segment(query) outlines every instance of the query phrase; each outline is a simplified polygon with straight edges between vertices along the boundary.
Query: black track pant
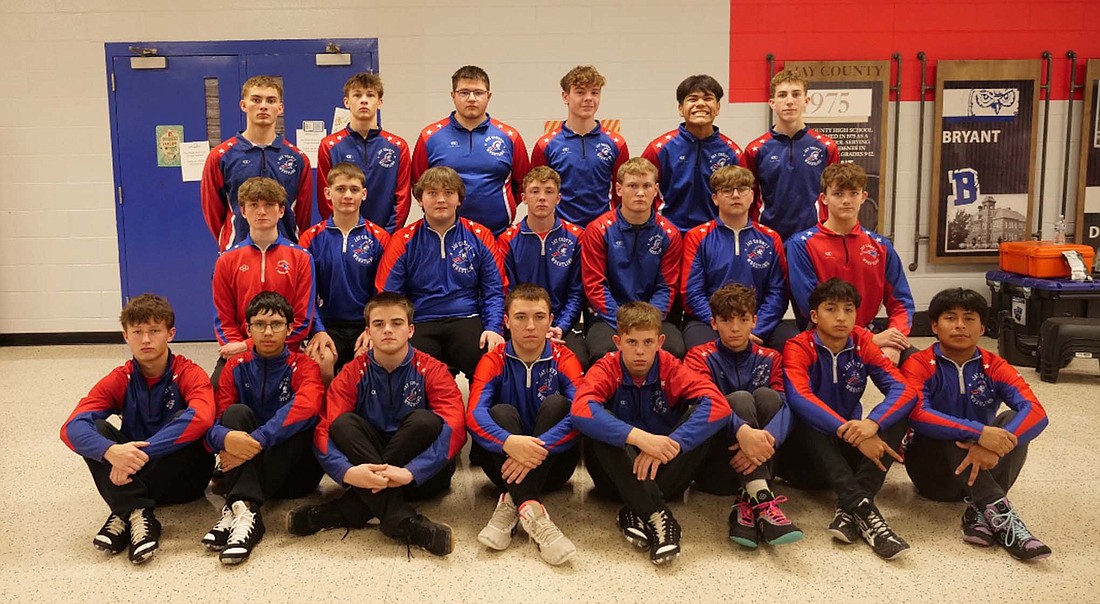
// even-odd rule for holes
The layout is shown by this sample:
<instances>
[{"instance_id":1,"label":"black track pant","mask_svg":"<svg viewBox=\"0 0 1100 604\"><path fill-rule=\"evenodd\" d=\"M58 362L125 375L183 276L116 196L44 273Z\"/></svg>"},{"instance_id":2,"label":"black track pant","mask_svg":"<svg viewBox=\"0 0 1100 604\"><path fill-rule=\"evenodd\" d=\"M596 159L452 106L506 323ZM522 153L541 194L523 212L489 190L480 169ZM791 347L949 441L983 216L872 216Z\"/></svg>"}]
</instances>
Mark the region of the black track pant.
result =
<instances>
[{"instance_id":1,"label":"black track pant","mask_svg":"<svg viewBox=\"0 0 1100 604\"><path fill-rule=\"evenodd\" d=\"M452 318L429 321L417 322L415 331L410 342L413 347L432 356L448 365L452 370L464 373L467 379L472 382L474 371L484 351L480 347L479 340L484 329L480 316L467 318Z\"/></svg>"},{"instance_id":2,"label":"black track pant","mask_svg":"<svg viewBox=\"0 0 1100 604\"><path fill-rule=\"evenodd\" d=\"M313 428L299 432L281 443L264 449L252 459L225 473L227 505L242 499L261 505L268 499L292 499L306 496L317 488L323 474L312 448ZM250 433L258 427L258 422L252 409L245 404L233 404L225 410L221 422L225 427Z\"/></svg>"},{"instance_id":3,"label":"black track pant","mask_svg":"<svg viewBox=\"0 0 1100 604\"><path fill-rule=\"evenodd\" d=\"M729 449L736 441L729 431L724 429L715 436L707 456L696 472L694 487L703 492L725 496L736 494L749 481L759 479L767 480L771 478L771 467L776 456L747 475L736 472L730 465L730 461L734 454ZM771 388L761 387L752 392L738 391L728 394L726 398L735 414L751 428L760 429L767 425L782 408L783 403L778 393Z\"/></svg>"}]
</instances>

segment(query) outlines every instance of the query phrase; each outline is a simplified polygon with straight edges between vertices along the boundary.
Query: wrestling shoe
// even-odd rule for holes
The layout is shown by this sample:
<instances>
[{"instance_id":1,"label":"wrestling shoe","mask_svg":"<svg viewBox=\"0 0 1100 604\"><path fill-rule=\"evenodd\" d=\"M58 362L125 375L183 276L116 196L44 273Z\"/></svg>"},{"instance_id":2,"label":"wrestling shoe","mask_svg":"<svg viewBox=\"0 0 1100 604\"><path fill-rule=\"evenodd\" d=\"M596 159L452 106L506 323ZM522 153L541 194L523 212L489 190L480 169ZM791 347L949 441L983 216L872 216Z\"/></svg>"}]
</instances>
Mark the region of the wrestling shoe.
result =
<instances>
[{"instance_id":1,"label":"wrestling shoe","mask_svg":"<svg viewBox=\"0 0 1100 604\"><path fill-rule=\"evenodd\" d=\"M252 550L262 539L265 532L265 528L260 510L251 508L247 502L239 500L232 504L233 521L226 545L219 555L220 562L229 565L239 564L248 559Z\"/></svg>"},{"instance_id":2,"label":"wrestling shoe","mask_svg":"<svg viewBox=\"0 0 1100 604\"><path fill-rule=\"evenodd\" d=\"M987 506L984 515L997 541L1010 555L1019 560L1028 561L1045 559L1051 555L1051 549L1032 535L1010 502L1004 497Z\"/></svg>"},{"instance_id":3,"label":"wrestling shoe","mask_svg":"<svg viewBox=\"0 0 1100 604\"><path fill-rule=\"evenodd\" d=\"M648 548L650 544L645 522L637 513L627 507L622 507L618 513L618 525L625 539L633 545L641 549Z\"/></svg>"},{"instance_id":4,"label":"wrestling shoe","mask_svg":"<svg viewBox=\"0 0 1100 604\"><path fill-rule=\"evenodd\" d=\"M130 524L130 544L128 556L130 561L135 564L141 564L151 559L159 547L159 540L161 533L161 524L155 516L152 508L139 508L132 511L129 518Z\"/></svg>"},{"instance_id":5,"label":"wrestling shoe","mask_svg":"<svg viewBox=\"0 0 1100 604\"><path fill-rule=\"evenodd\" d=\"M93 545L98 549L113 555L122 552L130 544L130 531L128 521L117 514L111 513L102 527L93 539Z\"/></svg>"},{"instance_id":6,"label":"wrestling shoe","mask_svg":"<svg viewBox=\"0 0 1100 604\"><path fill-rule=\"evenodd\" d=\"M758 544L758 532L753 507L746 492L742 490L731 509L728 520L729 530L729 538L740 545L749 548L756 548Z\"/></svg>"},{"instance_id":7,"label":"wrestling shoe","mask_svg":"<svg viewBox=\"0 0 1100 604\"><path fill-rule=\"evenodd\" d=\"M856 507L852 516L864 539L881 558L889 560L895 559L903 555L908 551L910 546L891 529L877 508L869 499L864 498Z\"/></svg>"},{"instance_id":8,"label":"wrestling shoe","mask_svg":"<svg viewBox=\"0 0 1100 604\"><path fill-rule=\"evenodd\" d=\"M787 497L783 496L776 498L770 490L760 490L753 499L753 511L755 515L756 525L761 539L770 545L777 545L793 543L803 539L803 532L788 519L778 504L787 502Z\"/></svg>"},{"instance_id":9,"label":"wrestling shoe","mask_svg":"<svg viewBox=\"0 0 1100 604\"><path fill-rule=\"evenodd\" d=\"M233 522L234 517L233 512L227 504L222 509L222 513L221 517L217 522L202 539L201 542L208 550L219 552L225 548Z\"/></svg>"}]
</instances>

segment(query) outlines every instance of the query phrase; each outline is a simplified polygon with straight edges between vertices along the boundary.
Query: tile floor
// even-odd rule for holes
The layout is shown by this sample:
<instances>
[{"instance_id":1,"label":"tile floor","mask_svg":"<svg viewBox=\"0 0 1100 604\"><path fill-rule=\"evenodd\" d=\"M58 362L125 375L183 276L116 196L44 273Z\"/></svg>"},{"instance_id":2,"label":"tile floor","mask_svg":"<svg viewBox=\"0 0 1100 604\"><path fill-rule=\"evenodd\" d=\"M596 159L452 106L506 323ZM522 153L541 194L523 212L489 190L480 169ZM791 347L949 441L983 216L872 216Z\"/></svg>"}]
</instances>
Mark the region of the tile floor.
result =
<instances>
[{"instance_id":1,"label":"tile floor","mask_svg":"<svg viewBox=\"0 0 1100 604\"><path fill-rule=\"evenodd\" d=\"M462 462L449 496L421 507L423 514L454 526L457 550L444 560L415 549L412 554L371 528L350 532L330 531L306 538L288 536L283 523L287 510L302 502L272 502L264 510L269 531L250 561L237 568L224 568L198 542L215 520L222 501L213 495L190 504L158 509L164 532L159 556L144 566L134 567L122 556L108 559L89 544L107 514L82 462L57 438L60 425L93 383L126 358L126 347L109 345L0 348L0 434L9 447L0 461L0 501L9 518L0 525L0 602L294 602L344 599L374 602L476 602L528 599L544 602L695 602L758 601L930 602L951 601L1028 602L1100 602L1100 449L1093 444L1100 429L1100 375L1096 360L1074 360L1055 385L1041 382L1033 369L1021 369L1052 417L1050 426L1031 448L1029 461L1011 496L1031 529L1055 550L1051 559L1033 564L1018 563L998 549L981 550L962 543L957 532L961 505L932 503L917 497L902 467L894 467L877 501L894 528L914 546L908 558L889 563L877 559L867 546L834 544L825 531L834 505L830 495L778 488L792 500L784 508L807 534L802 543L745 552L725 537L730 499L696 493L672 507L684 528L683 555L669 567L656 567L621 538L614 525L615 505L591 498L587 472L578 469L571 486L545 499L552 517L579 548L576 560L558 569L544 564L521 533L507 552L488 552L475 539L493 509L493 496L481 471ZM210 369L216 352L213 344L177 344L173 349ZM327 477L312 501L320 501L337 487Z\"/></svg>"}]
</instances>

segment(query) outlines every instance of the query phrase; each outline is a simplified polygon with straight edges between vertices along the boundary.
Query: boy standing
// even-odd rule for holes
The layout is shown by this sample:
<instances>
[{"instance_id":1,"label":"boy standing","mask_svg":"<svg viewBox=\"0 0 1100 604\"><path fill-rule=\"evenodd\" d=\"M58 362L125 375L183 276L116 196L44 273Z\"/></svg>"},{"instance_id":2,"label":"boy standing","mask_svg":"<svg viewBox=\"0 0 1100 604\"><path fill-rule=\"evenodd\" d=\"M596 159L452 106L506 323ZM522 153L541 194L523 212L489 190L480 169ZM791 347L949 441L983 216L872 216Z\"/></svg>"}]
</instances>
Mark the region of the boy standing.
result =
<instances>
[{"instance_id":1,"label":"boy standing","mask_svg":"<svg viewBox=\"0 0 1100 604\"><path fill-rule=\"evenodd\" d=\"M752 289L738 283L729 283L719 288L710 298L711 323L718 336L715 340L690 349L685 358L685 366L699 374L709 377L725 395L733 411L728 430L720 432L696 475L695 487L703 491L721 495L737 494L737 498L729 517L729 538L743 546L755 549L760 541L773 545L792 543L801 539L803 535L778 506L788 499L784 496L776 497L769 486L774 455L790 431L791 419L785 400L780 354L751 341L751 333L757 321L755 296Z\"/></svg>"},{"instance_id":2,"label":"boy standing","mask_svg":"<svg viewBox=\"0 0 1100 604\"><path fill-rule=\"evenodd\" d=\"M562 98L568 113L566 120L536 143L532 150L531 167L547 166L559 173L562 183L560 187L562 200L559 212L564 219L583 228L597 217L618 205L620 200L614 189L615 176L619 167L630 158L626 142L620 134L608 132L595 117L600 105L601 93L606 80L592 65L573 67L561 80Z\"/></svg>"},{"instance_id":3,"label":"boy standing","mask_svg":"<svg viewBox=\"0 0 1100 604\"><path fill-rule=\"evenodd\" d=\"M246 117L246 129L214 148L205 162L200 190L204 217L221 253L244 240L249 231L239 201L238 190L247 179L261 176L275 179L284 190L284 199L294 199L293 209L288 207L278 223L278 233L286 240L296 243L300 232L308 228L312 219L312 173L308 158L285 138L276 135L277 118L283 114L283 90L279 79L272 76L254 76L246 81L242 87L240 106Z\"/></svg>"},{"instance_id":4,"label":"boy standing","mask_svg":"<svg viewBox=\"0 0 1100 604\"><path fill-rule=\"evenodd\" d=\"M232 358L222 373L216 399L218 421L210 428L205 438L208 448L220 454L221 469L225 472L226 499L221 518L201 541L211 551L219 551L222 564L238 564L248 559L252 550L262 539L265 529L260 510L265 500L273 498L291 499L305 496L316 488L322 476L322 471L312 451L313 426L317 423L325 394L318 365L302 353L291 350L286 344L287 328L293 321L293 311L288 301L277 292L261 292L252 299L246 309L247 330L253 342L252 349Z\"/></svg>"},{"instance_id":5,"label":"boy standing","mask_svg":"<svg viewBox=\"0 0 1100 604\"><path fill-rule=\"evenodd\" d=\"M214 420L213 392L207 374L195 363L171 352L168 345L175 335L174 313L166 298L145 293L127 303L120 316L124 338L134 358L102 378L78 404L60 430L61 441L85 459L99 493L110 508L110 515L92 542L96 548L114 555L129 547L129 560L136 565L150 560L158 549L162 526L153 513L156 505L190 502L202 496L212 474L214 459L202 446L202 438ZM116 428L106 420L112 415L121 415L121 428Z\"/></svg>"},{"instance_id":6,"label":"boy standing","mask_svg":"<svg viewBox=\"0 0 1100 604\"><path fill-rule=\"evenodd\" d=\"M579 329L579 319L584 300L581 278L581 255L580 240L584 229L558 217L556 211L562 198L560 177L555 171L545 166L536 166L524 178L523 202L528 206L527 216L519 223L508 228L496 242L503 258L507 286L530 283L540 286L550 294L553 322L546 336L553 342L567 345L584 365L588 360L588 351Z\"/></svg>"},{"instance_id":7,"label":"boy standing","mask_svg":"<svg viewBox=\"0 0 1100 604\"><path fill-rule=\"evenodd\" d=\"M798 422L780 453L776 473L794 487L808 489L831 488L837 496L837 507L829 531L836 540L851 544L861 536L885 560L903 555L910 547L888 525L873 501L893 460L902 461L897 450L906 429L906 419L918 396L874 342L870 332L856 324L861 294L852 284L833 278L816 287L810 296L810 317L815 327L789 340L783 354L786 396ZM861 400L869 376L885 397L863 420Z\"/></svg>"},{"instance_id":8,"label":"boy standing","mask_svg":"<svg viewBox=\"0 0 1100 604\"><path fill-rule=\"evenodd\" d=\"M587 227L581 241L582 276L587 300L597 316L588 330L586 341L591 355L589 365L615 349L616 316L620 306L633 301L647 302L657 308L663 319L667 319L676 296L682 247L680 232L674 225L653 209L653 201L657 193L657 168L645 158L633 158L620 166L617 176L616 189L622 199L622 207L605 213ZM681 359L685 352L682 335L672 323L664 320L660 327L664 349Z\"/></svg>"},{"instance_id":9,"label":"boy standing","mask_svg":"<svg viewBox=\"0 0 1100 604\"><path fill-rule=\"evenodd\" d=\"M1046 412L1020 374L1001 357L976 346L984 331L988 305L978 291L953 287L934 295L927 310L938 342L909 358L901 370L922 395L909 420L915 433L906 451L906 468L919 494L937 501L965 501L962 519L963 541L985 547L998 544L1019 560L1039 560L1050 556L1052 550L1032 535L1007 497L1025 462L1029 443L1044 430L1048 423ZM997 413L1002 402L1010 409Z\"/></svg>"},{"instance_id":10,"label":"boy standing","mask_svg":"<svg viewBox=\"0 0 1100 604\"><path fill-rule=\"evenodd\" d=\"M300 245L308 251L313 258L318 312L326 329L334 343L336 352L335 374L354 357L355 345L366 329L362 310L375 292L376 271L390 236L384 229L361 216L361 207L367 194L364 173L354 164L343 162L335 165L328 173L324 181L330 183L324 190L324 195L333 211L331 218L312 227L302 235Z\"/></svg>"},{"instance_id":11,"label":"boy standing","mask_svg":"<svg viewBox=\"0 0 1100 604\"><path fill-rule=\"evenodd\" d=\"M359 210L361 217L383 228L390 234L405 225L410 210L410 154L407 142L400 137L380 127L378 112L383 103L383 82L375 73L357 73L344 84L344 105L350 112L350 121L346 128L325 137L319 146L317 196L321 218L333 216L335 202L325 194L330 185L329 172L337 163L350 162L363 172L366 197Z\"/></svg>"},{"instance_id":12,"label":"boy standing","mask_svg":"<svg viewBox=\"0 0 1100 604\"><path fill-rule=\"evenodd\" d=\"M492 95L487 73L478 66L466 65L452 75L452 100L456 109L449 117L426 127L417 140L412 159L412 180L416 183L429 167L447 166L459 173L466 185L468 199L461 215L490 229L494 237L499 236L512 222L529 160L525 145L517 130L490 117L487 108Z\"/></svg>"},{"instance_id":13,"label":"boy standing","mask_svg":"<svg viewBox=\"0 0 1100 604\"><path fill-rule=\"evenodd\" d=\"M684 80L677 86L676 97L680 115L684 120L677 129L657 137L645 149L642 156L658 167L660 187L659 211L682 232L714 219L717 211L709 201L713 192L710 186L710 177L718 169L727 166L740 165L742 151L732 139L720 133L714 122L720 111L724 88L710 75L693 75Z\"/></svg>"},{"instance_id":14,"label":"boy standing","mask_svg":"<svg viewBox=\"0 0 1100 604\"><path fill-rule=\"evenodd\" d=\"M478 535L479 542L495 550L507 549L518 522L536 544L543 560L552 565L559 565L575 557L576 548L551 520L541 500L542 493L562 487L572 475L579 458L579 451L569 414L576 387L581 378L581 365L567 347L547 341L545 335L552 321L549 294L540 286L525 283L512 288L505 300L505 322L512 338L481 358L471 386L466 423L473 440L471 454L500 492L496 508L488 524Z\"/></svg>"},{"instance_id":15,"label":"boy standing","mask_svg":"<svg viewBox=\"0 0 1100 604\"><path fill-rule=\"evenodd\" d=\"M821 223L785 241L791 296L800 325L806 325L812 305L807 302L810 294L818 284L835 277L851 282L862 295L862 302L857 308L856 325L871 329L880 308L885 305L889 319L888 328L872 335L874 342L895 365L917 350L909 346L908 337L915 308L902 263L889 239L861 227L858 217L860 207L867 197L866 187L867 175L863 168L855 164L834 164L825 169L821 178L821 202L828 210L828 217Z\"/></svg>"},{"instance_id":16,"label":"boy standing","mask_svg":"<svg viewBox=\"0 0 1100 604\"><path fill-rule=\"evenodd\" d=\"M323 469L339 484L349 488L336 500L322 505L304 506L291 511L287 518L288 532L297 535L309 535L330 527L362 528L373 517L379 517L383 534L444 557L454 549L451 526L432 522L418 513L407 501L435 497L449 489L457 455L466 441L463 405L460 392L445 365L408 344L414 329L412 303L399 295L383 291L372 299L364 311L373 348L346 365L329 390L325 409L313 441Z\"/></svg>"},{"instance_id":17,"label":"boy standing","mask_svg":"<svg viewBox=\"0 0 1100 604\"><path fill-rule=\"evenodd\" d=\"M837 145L831 138L805 125L804 114L807 103L807 82L793 71L784 70L775 74L770 83L770 97L768 102L777 120L770 130L749 144L743 157L744 165L756 175L758 195L753 208L753 215L762 223L776 230L785 242L793 235L811 227L827 216L827 212L818 206L818 184L825 168L840 161Z\"/></svg>"},{"instance_id":18,"label":"boy standing","mask_svg":"<svg viewBox=\"0 0 1100 604\"><path fill-rule=\"evenodd\" d=\"M719 169L711 176L712 200L718 211L718 217L685 233L683 261L681 267L681 290L686 317L683 329L685 344L688 349L716 339L709 300L718 289L728 283L739 283L753 288L760 306L751 313L759 317L750 339L755 343L780 349L785 341L796 334L793 325L781 323L787 307L786 261L782 244L776 232L749 219L753 180L751 172L739 166L728 166Z\"/></svg>"},{"instance_id":19,"label":"boy standing","mask_svg":"<svg viewBox=\"0 0 1100 604\"><path fill-rule=\"evenodd\" d=\"M611 497L619 496L627 504L618 512L618 523L626 540L640 548L648 548L651 562L660 565L680 555L681 528L665 502L681 495L691 483L695 470L706 454L709 439L725 426L731 413L726 400L710 381L686 368L674 356L660 349L665 337L661 332L661 312L646 302L629 302L618 308L615 344L619 350L598 360L585 377L572 403L573 426L590 439L586 445L586 463L598 493Z\"/></svg>"}]
</instances>

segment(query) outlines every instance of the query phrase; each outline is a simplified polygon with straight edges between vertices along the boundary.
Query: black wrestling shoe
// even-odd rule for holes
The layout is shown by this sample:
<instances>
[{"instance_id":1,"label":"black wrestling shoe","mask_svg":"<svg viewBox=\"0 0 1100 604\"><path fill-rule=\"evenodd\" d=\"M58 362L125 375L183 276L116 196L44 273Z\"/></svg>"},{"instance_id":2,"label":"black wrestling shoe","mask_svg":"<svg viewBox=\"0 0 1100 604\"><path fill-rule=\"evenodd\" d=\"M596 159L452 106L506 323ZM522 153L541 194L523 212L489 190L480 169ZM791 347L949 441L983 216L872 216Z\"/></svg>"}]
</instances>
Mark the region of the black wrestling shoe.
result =
<instances>
[{"instance_id":1,"label":"black wrestling shoe","mask_svg":"<svg viewBox=\"0 0 1100 604\"><path fill-rule=\"evenodd\" d=\"M128 520L112 512L93 540L93 545L98 549L112 555L117 554L126 549L130 542L130 529Z\"/></svg>"}]
</instances>

